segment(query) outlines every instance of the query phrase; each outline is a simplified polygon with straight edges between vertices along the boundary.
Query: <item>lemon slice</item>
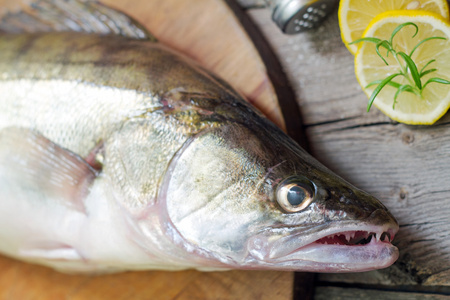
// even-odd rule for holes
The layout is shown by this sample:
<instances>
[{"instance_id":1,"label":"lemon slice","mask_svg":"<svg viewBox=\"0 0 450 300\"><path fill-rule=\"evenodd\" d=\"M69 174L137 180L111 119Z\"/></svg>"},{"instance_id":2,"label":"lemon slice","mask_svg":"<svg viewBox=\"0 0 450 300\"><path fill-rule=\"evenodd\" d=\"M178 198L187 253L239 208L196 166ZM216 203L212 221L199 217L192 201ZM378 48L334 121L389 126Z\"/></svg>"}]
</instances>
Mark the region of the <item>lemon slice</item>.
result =
<instances>
[{"instance_id":1,"label":"lemon slice","mask_svg":"<svg viewBox=\"0 0 450 300\"><path fill-rule=\"evenodd\" d=\"M449 8L446 0L423 0L419 1L415 0L369 0L341 0L339 6L338 14L342 40L352 54L355 54L357 50L358 45L348 45L348 43L360 38L370 21L377 15L384 12L392 10L423 10L433 12L439 14L447 20L449 17Z\"/></svg>"},{"instance_id":2,"label":"lemon slice","mask_svg":"<svg viewBox=\"0 0 450 300\"><path fill-rule=\"evenodd\" d=\"M414 22L418 27L418 34L413 38L416 29L412 26L405 26L395 36L392 43L397 53L401 51L409 55L415 46L421 41L430 37L443 37L447 39L435 39L425 42L418 47L411 57L419 70L437 69L438 70L425 75L420 79L423 86L428 79L437 77L450 81L450 23L436 14L422 11L390 11L379 15L370 23L363 35L365 37L375 37L384 40L389 40L394 29L405 22ZM450 85L432 82L423 89L421 97L409 92L401 92L393 109L396 88L388 85L383 88L376 98L373 104L393 120L408 124L432 124L448 111L450 104ZM374 43L364 42L360 47L355 57L355 70L356 76L365 93L370 97L377 85L366 87L371 82L384 79L392 74L399 73L400 65L391 53L387 57L385 48L380 48L380 52L389 64L385 64L376 52ZM414 84L413 81L409 81L403 76L397 76L393 81L400 84ZM426 66L428 62L433 59L437 60ZM398 61L405 64L401 57Z\"/></svg>"}]
</instances>

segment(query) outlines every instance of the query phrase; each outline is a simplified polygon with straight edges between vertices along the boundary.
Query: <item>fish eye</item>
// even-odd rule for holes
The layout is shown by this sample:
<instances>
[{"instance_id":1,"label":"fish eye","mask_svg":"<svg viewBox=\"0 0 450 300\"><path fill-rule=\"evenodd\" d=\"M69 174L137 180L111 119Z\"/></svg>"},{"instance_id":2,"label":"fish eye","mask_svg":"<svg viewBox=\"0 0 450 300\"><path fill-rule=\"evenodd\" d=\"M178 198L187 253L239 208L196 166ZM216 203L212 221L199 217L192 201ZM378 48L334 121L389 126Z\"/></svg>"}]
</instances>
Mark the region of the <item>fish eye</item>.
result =
<instances>
[{"instance_id":1,"label":"fish eye","mask_svg":"<svg viewBox=\"0 0 450 300\"><path fill-rule=\"evenodd\" d=\"M297 212L302 210L306 208L312 201L314 197L314 187L312 183L308 180L304 178L297 176L293 176L284 180L278 185L276 193L276 198L278 203L285 212L292 213Z\"/></svg>"}]
</instances>

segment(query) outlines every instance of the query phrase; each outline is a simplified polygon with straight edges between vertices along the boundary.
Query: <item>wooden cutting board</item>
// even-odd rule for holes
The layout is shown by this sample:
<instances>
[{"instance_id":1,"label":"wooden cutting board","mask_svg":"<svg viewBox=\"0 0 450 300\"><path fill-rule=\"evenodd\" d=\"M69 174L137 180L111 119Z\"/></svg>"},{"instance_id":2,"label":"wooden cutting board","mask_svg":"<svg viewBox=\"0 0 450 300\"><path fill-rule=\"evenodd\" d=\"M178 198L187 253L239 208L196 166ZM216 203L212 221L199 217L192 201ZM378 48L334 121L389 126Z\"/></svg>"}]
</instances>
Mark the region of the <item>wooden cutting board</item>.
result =
<instances>
[{"instance_id":1,"label":"wooden cutting board","mask_svg":"<svg viewBox=\"0 0 450 300\"><path fill-rule=\"evenodd\" d=\"M0 299L11 300L57 300L61 299L80 300L88 299L92 300L109 299L119 300L170 299L279 299L292 299L293 272L244 271L200 272L192 270L177 272L152 271L146 272L130 272L108 275L95 276L73 275L67 275L52 270L48 268L24 263L0 256Z\"/></svg>"},{"instance_id":2,"label":"wooden cutting board","mask_svg":"<svg viewBox=\"0 0 450 300\"><path fill-rule=\"evenodd\" d=\"M226 80L248 100L280 127L284 129L284 121L271 83L266 73L266 69L248 36L235 16L223 0L99 0L101 2L125 12L142 24L163 43L191 57Z\"/></svg>"},{"instance_id":3,"label":"wooden cutting board","mask_svg":"<svg viewBox=\"0 0 450 300\"><path fill-rule=\"evenodd\" d=\"M244 299L292 299L293 281L293 272L247 271L209 272L186 271L178 272L153 271L149 272L130 272L110 275L94 276L65 275L44 267L28 264L0 256L0 299L40 300L59 299ZM223 1L219 0L151 0L104 0L103 2L126 12L146 26L162 42L170 45L197 60L224 78L282 128L284 124L274 92L265 72L265 68L252 44L232 13ZM2 0L0 4L0 14L9 5L18 6L16 1Z\"/></svg>"}]
</instances>

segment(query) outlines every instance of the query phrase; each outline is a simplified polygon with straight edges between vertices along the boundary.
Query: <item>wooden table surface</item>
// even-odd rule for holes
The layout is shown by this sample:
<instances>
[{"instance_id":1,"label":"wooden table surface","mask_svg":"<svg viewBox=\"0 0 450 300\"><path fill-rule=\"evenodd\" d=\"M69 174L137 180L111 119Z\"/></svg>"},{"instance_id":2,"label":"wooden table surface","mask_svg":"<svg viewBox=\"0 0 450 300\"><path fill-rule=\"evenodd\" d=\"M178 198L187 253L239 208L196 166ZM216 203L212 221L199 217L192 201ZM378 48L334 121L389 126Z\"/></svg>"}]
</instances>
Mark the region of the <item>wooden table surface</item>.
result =
<instances>
[{"instance_id":1,"label":"wooden table surface","mask_svg":"<svg viewBox=\"0 0 450 300\"><path fill-rule=\"evenodd\" d=\"M394 242L400 249L400 258L392 267L383 270L353 274L319 274L316 290L316 299L358 299L362 297L370 299L424 299L443 299L450 295L450 226L448 221L450 214L450 141L450 114L433 126L409 126L393 122L374 108L369 114L365 112L367 99L355 79L353 69L353 58L341 42L336 12L317 29L294 36L282 35L271 20L269 8L262 7L260 0L251 1L241 0L242 5L247 5L247 12L263 33L280 59L295 91L305 125L312 154L336 173L382 200L400 223L400 230ZM120 299L291 299L293 273L273 272L249 272L235 271L223 273L202 273L194 271L178 272L136 272L98 277L70 276L57 273L48 269L0 258L0 299L106 299L111 296ZM28 297L21 293L34 287L42 294Z\"/></svg>"}]
</instances>

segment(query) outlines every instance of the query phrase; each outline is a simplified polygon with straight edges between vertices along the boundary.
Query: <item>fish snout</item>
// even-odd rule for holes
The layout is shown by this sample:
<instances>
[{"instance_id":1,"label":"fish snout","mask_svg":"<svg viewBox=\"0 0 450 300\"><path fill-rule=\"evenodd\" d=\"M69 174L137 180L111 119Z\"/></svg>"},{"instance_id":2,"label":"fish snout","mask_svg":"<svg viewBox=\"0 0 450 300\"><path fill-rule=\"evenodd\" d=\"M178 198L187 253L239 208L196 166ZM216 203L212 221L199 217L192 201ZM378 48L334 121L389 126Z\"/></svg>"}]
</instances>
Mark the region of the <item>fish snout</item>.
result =
<instances>
[{"instance_id":1,"label":"fish snout","mask_svg":"<svg viewBox=\"0 0 450 300\"><path fill-rule=\"evenodd\" d=\"M382 208L384 209L377 209L374 211L372 213L365 221L368 223L375 225L381 226L386 229L383 231L388 234L389 234L391 242L398 231L399 229L399 225L397 221L394 217L388 210L387 208Z\"/></svg>"}]
</instances>

